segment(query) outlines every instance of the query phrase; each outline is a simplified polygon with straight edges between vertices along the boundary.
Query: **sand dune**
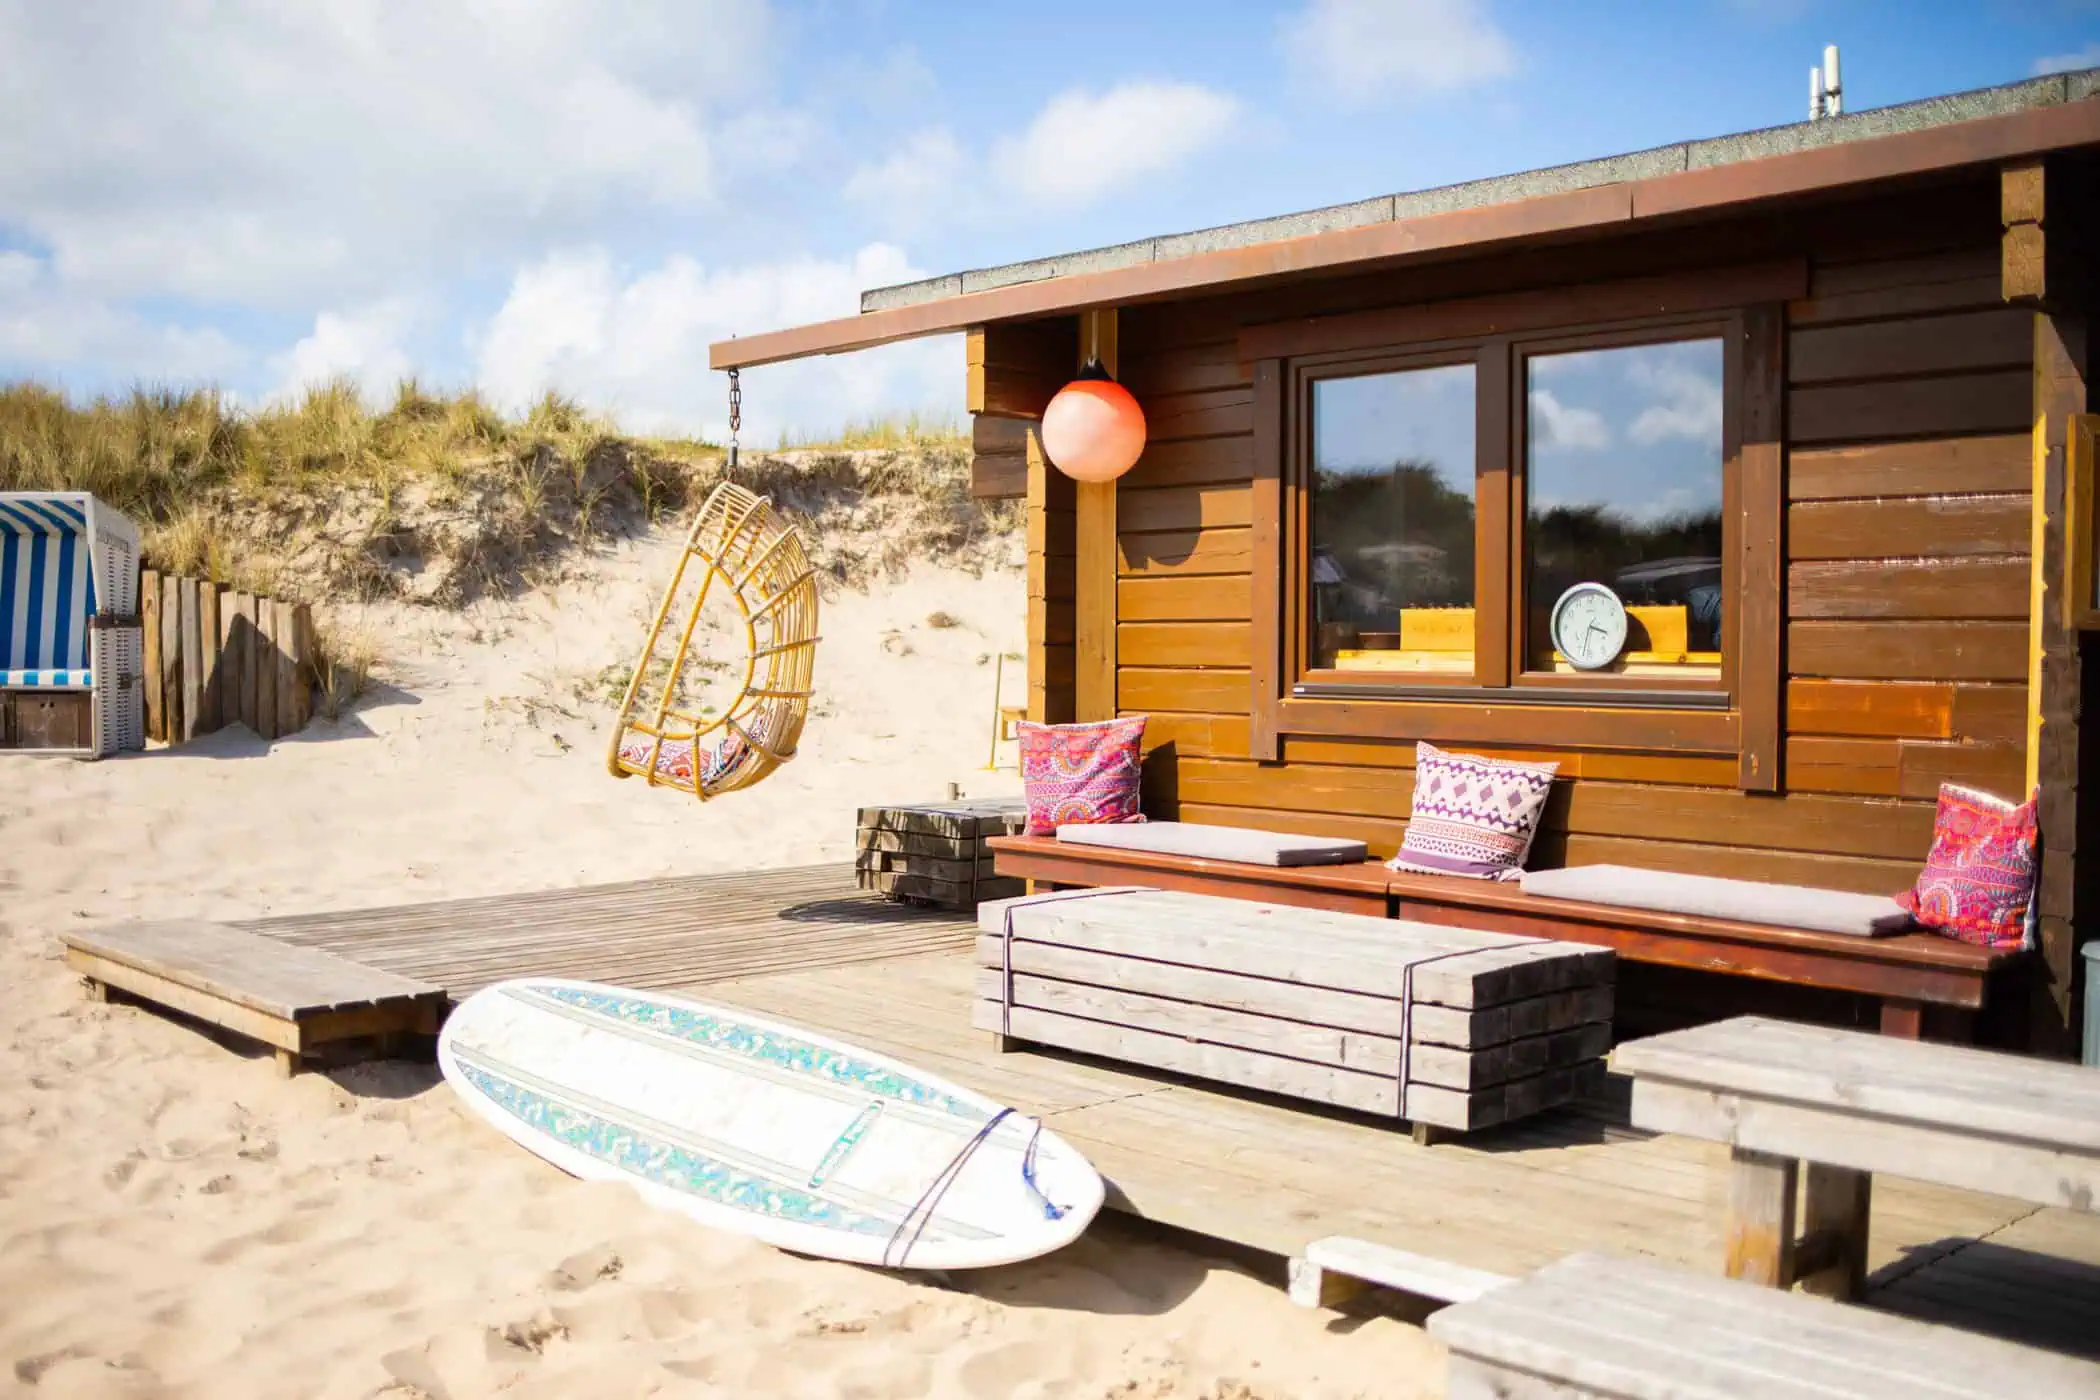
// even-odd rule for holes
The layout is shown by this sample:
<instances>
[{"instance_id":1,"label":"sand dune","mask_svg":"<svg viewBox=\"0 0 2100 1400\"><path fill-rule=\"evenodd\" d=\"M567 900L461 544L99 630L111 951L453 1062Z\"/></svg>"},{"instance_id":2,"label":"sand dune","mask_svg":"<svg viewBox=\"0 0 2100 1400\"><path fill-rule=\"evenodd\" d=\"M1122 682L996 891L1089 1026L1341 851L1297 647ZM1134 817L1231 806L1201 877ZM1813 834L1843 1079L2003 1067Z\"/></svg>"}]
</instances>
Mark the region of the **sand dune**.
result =
<instances>
[{"instance_id":1,"label":"sand dune","mask_svg":"<svg viewBox=\"0 0 2100 1400\"><path fill-rule=\"evenodd\" d=\"M858 803L1016 790L1013 773L983 774L995 654L1021 647L1021 576L930 570L828 604L817 680L824 694L799 759L756 790L704 807L605 776L603 671L627 661L669 554L662 538L621 547L560 590L456 614L376 609L366 621L388 639L382 682L350 713L273 747L233 730L191 746L98 764L9 759L0 804L0 1189L0 1391L35 1396L465 1397L495 1395L1275 1397L1434 1394L1440 1367L1419 1331L1387 1319L1348 1324L1293 1309L1270 1283L1101 1223L1082 1243L1045 1261L933 1283L793 1257L650 1210L623 1189L581 1184L528 1156L464 1114L427 1064L385 1063L282 1082L268 1065L164 1017L90 1002L57 959L51 935L68 924L121 917L257 915L845 857Z\"/></svg>"}]
</instances>

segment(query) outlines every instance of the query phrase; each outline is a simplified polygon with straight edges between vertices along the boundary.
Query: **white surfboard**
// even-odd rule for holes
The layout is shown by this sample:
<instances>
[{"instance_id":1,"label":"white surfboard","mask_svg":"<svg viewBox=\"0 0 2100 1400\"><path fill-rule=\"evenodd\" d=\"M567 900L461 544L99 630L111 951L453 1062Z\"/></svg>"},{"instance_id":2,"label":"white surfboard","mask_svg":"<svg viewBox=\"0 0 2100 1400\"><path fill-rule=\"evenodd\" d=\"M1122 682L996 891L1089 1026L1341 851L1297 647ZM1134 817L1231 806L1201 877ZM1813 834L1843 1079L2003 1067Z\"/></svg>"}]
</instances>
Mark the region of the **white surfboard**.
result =
<instances>
[{"instance_id":1,"label":"white surfboard","mask_svg":"<svg viewBox=\"0 0 2100 1400\"><path fill-rule=\"evenodd\" d=\"M530 978L499 983L472 995L452 1012L437 1043L441 1072L472 1110L521 1146L580 1178L629 1182L653 1204L797 1252L868 1264L925 1269L962 1269L1014 1262L1056 1250L1081 1234L1103 1203L1104 1183L1082 1155L1037 1122L967 1088L816 1033L666 994L564 979Z\"/></svg>"}]
</instances>

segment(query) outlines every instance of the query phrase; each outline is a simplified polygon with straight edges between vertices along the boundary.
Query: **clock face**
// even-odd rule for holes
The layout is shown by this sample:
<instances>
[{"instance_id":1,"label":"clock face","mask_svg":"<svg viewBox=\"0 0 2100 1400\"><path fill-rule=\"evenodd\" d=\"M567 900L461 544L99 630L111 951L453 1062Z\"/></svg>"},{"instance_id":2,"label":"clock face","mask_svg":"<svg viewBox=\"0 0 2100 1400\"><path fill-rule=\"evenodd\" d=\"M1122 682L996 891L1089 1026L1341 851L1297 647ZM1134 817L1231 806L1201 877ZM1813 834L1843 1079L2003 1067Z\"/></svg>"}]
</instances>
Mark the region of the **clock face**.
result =
<instances>
[{"instance_id":1,"label":"clock face","mask_svg":"<svg viewBox=\"0 0 2100 1400\"><path fill-rule=\"evenodd\" d=\"M1618 657L1627 639L1627 616L1622 602L1609 588L1597 583L1580 583L1567 590L1553 607L1550 630L1555 647L1576 669L1589 670L1604 668Z\"/></svg>"}]
</instances>

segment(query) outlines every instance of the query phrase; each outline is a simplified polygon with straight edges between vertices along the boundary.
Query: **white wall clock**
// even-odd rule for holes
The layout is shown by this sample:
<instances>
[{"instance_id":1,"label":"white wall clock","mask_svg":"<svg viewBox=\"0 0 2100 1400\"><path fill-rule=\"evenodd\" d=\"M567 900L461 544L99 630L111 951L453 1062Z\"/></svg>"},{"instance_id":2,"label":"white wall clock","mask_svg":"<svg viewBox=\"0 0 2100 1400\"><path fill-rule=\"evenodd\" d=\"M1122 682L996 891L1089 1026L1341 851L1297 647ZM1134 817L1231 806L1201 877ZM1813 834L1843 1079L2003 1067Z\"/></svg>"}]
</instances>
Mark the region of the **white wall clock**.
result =
<instances>
[{"instance_id":1,"label":"white wall clock","mask_svg":"<svg viewBox=\"0 0 2100 1400\"><path fill-rule=\"evenodd\" d=\"M1577 670L1599 670L1611 664L1625 647L1628 631L1628 617L1621 599L1606 585L1585 581L1568 588L1554 604L1550 617L1550 634L1555 647Z\"/></svg>"}]
</instances>

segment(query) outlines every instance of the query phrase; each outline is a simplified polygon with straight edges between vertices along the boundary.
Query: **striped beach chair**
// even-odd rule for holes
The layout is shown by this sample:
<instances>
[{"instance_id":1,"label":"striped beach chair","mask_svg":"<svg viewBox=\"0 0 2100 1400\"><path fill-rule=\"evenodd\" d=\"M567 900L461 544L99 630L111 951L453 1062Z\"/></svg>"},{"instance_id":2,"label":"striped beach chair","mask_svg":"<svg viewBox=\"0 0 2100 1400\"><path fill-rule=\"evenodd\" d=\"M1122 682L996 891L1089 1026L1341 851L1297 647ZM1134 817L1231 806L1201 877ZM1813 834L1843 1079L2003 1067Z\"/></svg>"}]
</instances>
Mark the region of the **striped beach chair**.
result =
<instances>
[{"instance_id":1,"label":"striped beach chair","mask_svg":"<svg viewBox=\"0 0 2100 1400\"><path fill-rule=\"evenodd\" d=\"M0 492L0 703L0 745L93 757L144 748L143 639L139 618L139 534L132 521L86 492ZM54 743L51 735L72 736Z\"/></svg>"}]
</instances>

